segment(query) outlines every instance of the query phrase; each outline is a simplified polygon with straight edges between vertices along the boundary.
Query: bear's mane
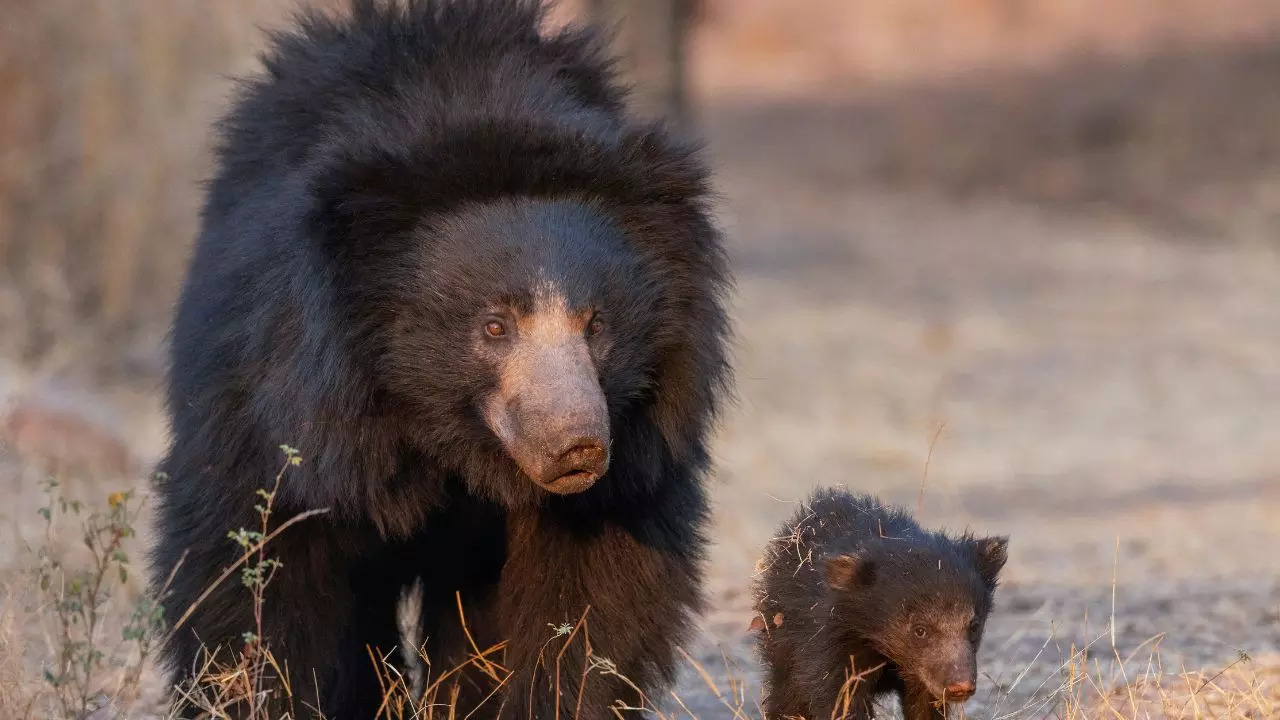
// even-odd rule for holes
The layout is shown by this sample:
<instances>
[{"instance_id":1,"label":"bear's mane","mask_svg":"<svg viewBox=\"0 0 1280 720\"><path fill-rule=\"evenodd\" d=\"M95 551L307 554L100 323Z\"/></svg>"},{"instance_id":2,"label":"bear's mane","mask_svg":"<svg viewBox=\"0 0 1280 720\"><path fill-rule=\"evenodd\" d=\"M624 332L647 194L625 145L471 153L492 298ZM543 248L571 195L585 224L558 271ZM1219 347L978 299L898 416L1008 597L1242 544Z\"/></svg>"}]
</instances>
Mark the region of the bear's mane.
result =
<instances>
[{"instance_id":1,"label":"bear's mane","mask_svg":"<svg viewBox=\"0 0 1280 720\"><path fill-rule=\"evenodd\" d=\"M347 314L352 303L343 286L362 287L360 273L369 256L388 253L426 219L475 203L522 198L573 199L606 212L648 261L663 269L664 295L654 347L658 363L649 415L670 459L696 480L707 464L706 435L731 381L725 350L729 326L723 304L730 282L722 245L711 219L708 174L696 146L678 138L660 123L636 122L624 111L625 96L599 34L581 27L543 33L544 7L531 0L354 0L346 14L302 13L294 31L275 34L263 58L265 73L246 81L220 128L216 172L204 210L204 233L223 254L233 281L195 278L184 293L229 293L189 311L205 323L231 312L256 314L256 327L196 338L200 351L175 349L175 363L205 386L175 390L173 409L221 383L248 392L246 428L298 429L297 443L307 457L293 494L306 505L332 505L360 514L372 507L412 506L417 499L388 500L381 484L404 458L398 433L376 419L377 375L359 361L359 351L378 330ZM256 298L279 298L267 307L245 309L227 287ZM227 354L239 356L242 374L228 381ZM413 518L387 522L406 532ZM280 188L269 202L261 198L264 187ZM261 272L263 262L280 268Z\"/></svg>"}]
</instances>

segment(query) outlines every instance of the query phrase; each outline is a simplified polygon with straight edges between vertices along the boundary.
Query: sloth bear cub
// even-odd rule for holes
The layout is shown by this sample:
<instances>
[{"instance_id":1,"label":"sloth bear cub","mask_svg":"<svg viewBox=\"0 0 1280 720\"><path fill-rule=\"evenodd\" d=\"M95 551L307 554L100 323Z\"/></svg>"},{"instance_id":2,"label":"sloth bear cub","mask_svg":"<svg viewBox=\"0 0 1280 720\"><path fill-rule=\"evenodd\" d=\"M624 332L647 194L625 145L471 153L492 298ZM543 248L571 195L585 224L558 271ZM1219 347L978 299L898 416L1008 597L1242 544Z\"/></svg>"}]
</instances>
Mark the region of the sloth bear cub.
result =
<instances>
[{"instance_id":1,"label":"sloth bear cub","mask_svg":"<svg viewBox=\"0 0 1280 720\"><path fill-rule=\"evenodd\" d=\"M751 626L758 634L758 649L768 671L765 710L769 720L791 718L868 720L874 716L873 699L890 691L898 694L906 720L944 719L946 703L965 701L976 690L976 656L1000 571L1007 560L1007 537L955 537L922 529L903 509L883 506L875 497L826 489L816 491L766 547L756 591L756 616Z\"/></svg>"}]
</instances>

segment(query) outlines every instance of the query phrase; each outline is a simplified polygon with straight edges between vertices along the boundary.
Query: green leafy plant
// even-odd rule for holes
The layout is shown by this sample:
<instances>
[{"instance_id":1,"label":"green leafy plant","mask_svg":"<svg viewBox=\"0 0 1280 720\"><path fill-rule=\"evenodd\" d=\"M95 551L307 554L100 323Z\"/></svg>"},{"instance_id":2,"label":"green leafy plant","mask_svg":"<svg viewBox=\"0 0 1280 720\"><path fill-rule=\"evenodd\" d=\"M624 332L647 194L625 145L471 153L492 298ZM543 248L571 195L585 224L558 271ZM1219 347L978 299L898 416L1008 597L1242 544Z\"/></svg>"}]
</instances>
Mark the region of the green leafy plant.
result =
<instances>
[{"instance_id":1,"label":"green leafy plant","mask_svg":"<svg viewBox=\"0 0 1280 720\"><path fill-rule=\"evenodd\" d=\"M43 666L42 677L64 717L82 717L98 707L136 690L162 625L160 605L147 595L136 603L120 630L120 638L111 638L104 625L110 604L121 595L130 576L131 560L126 547L136 535L135 525L141 508L132 491L115 492L108 495L105 510L86 508L83 503L61 496L58 481L51 479L44 484L47 503L38 510L45 523L44 545L38 550L35 571L42 606L46 609L56 650ZM55 550L55 526L60 517L77 518L80 526L81 543L87 552L87 561L72 563Z\"/></svg>"}]
</instances>

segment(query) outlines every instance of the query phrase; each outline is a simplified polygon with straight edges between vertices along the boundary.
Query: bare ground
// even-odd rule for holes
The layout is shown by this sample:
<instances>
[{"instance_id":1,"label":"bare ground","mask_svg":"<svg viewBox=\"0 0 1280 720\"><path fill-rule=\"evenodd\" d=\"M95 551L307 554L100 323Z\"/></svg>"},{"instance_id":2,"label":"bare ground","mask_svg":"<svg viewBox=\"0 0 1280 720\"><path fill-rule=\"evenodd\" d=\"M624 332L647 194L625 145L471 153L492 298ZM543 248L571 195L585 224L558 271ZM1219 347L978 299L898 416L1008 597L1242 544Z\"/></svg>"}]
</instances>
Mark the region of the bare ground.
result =
<instances>
[{"instance_id":1,"label":"bare ground","mask_svg":"<svg viewBox=\"0 0 1280 720\"><path fill-rule=\"evenodd\" d=\"M749 668L750 599L744 591L758 551L795 502L816 485L843 484L916 508L922 487L925 522L1011 534L1011 558L985 646L986 690L969 709L1011 712L1057 688L1068 651L1102 637L1114 610L1116 650L1145 663L1156 636L1167 669L1225 666L1241 651L1260 656L1280 651L1280 370L1280 255L1266 237L1237 237L1225 244L1179 241L1131 218L1047 209L988 197L957 201L924 191L896 191L796 168L784 144L751 153L747 164L720 150L739 285L739 407L729 418L716 449L720 463L712 586L715 599L700 660L722 667L721 651ZM709 118L713 136L754 136L732 112ZM840 142L841 125L806 125L807 146ZM1031 665L1008 699L997 695ZM1097 648L1112 656L1110 635Z\"/></svg>"}]
</instances>

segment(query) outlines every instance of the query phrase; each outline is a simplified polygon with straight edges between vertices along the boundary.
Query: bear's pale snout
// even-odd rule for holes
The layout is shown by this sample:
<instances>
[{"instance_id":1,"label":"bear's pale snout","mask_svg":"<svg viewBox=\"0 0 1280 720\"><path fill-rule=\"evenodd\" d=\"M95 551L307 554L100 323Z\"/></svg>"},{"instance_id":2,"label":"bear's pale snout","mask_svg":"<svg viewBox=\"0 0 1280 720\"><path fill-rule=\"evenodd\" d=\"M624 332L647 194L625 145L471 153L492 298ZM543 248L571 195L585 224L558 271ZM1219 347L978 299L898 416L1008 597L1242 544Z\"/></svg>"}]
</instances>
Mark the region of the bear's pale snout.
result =
<instances>
[{"instance_id":1,"label":"bear's pale snout","mask_svg":"<svg viewBox=\"0 0 1280 720\"><path fill-rule=\"evenodd\" d=\"M610 431L607 401L580 324L571 320L563 309L543 310L523 319L500 364L498 388L485 407L485 420L519 468L540 487L557 494L572 494L587 490L607 472L610 456Z\"/></svg>"}]
</instances>

